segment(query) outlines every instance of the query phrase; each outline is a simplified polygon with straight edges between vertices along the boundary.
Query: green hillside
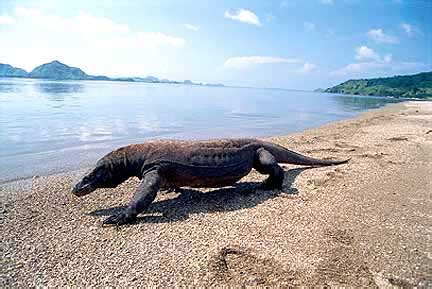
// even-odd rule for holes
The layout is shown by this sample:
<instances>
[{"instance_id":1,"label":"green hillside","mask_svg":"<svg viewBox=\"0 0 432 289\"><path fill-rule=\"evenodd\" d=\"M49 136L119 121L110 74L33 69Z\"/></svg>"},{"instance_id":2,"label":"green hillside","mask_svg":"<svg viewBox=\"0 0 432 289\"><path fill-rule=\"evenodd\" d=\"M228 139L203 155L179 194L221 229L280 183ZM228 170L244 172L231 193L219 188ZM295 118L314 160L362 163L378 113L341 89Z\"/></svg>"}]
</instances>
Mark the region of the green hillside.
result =
<instances>
[{"instance_id":1,"label":"green hillside","mask_svg":"<svg viewBox=\"0 0 432 289\"><path fill-rule=\"evenodd\" d=\"M383 78L349 80L338 85L325 90L325 92L346 94L363 95L388 96L408 98L432 98L432 72L421 73L412 75L398 76Z\"/></svg>"}]
</instances>

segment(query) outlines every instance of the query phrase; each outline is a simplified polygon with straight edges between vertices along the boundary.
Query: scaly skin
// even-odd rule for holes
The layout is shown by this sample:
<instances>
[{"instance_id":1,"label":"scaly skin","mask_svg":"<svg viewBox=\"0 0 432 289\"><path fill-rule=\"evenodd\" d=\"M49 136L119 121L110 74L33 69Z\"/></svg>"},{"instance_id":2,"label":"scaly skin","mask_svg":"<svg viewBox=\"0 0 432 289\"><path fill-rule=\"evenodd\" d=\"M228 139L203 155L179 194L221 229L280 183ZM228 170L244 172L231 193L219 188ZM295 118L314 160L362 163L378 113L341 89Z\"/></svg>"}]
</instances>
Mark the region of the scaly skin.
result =
<instances>
[{"instance_id":1,"label":"scaly skin","mask_svg":"<svg viewBox=\"0 0 432 289\"><path fill-rule=\"evenodd\" d=\"M98 188L115 187L130 177L135 176L142 180L134 196L125 210L106 219L103 223L120 225L133 222L138 214L147 208L155 198L159 189L186 187L221 187L231 185L246 175L254 168L260 173L270 175L263 185L270 190L282 187L284 173L278 163L287 163L314 166L321 166L342 164L349 160L334 161L314 159L288 150L278 145L255 139L220 139L222 140L198 141L151 141L141 144L130 145L116 150L108 154L98 161L95 168L76 184L72 192L78 196L82 196L90 193Z\"/></svg>"}]
</instances>

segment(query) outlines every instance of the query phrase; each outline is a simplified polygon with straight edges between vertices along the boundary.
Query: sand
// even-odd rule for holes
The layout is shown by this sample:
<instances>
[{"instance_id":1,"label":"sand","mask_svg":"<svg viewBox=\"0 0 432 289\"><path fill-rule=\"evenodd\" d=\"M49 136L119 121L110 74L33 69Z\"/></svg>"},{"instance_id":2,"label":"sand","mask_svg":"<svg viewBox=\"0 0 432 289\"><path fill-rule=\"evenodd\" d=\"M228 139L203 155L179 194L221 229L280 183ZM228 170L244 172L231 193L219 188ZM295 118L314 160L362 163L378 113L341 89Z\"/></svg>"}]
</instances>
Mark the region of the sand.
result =
<instances>
[{"instance_id":1,"label":"sand","mask_svg":"<svg viewBox=\"0 0 432 289\"><path fill-rule=\"evenodd\" d=\"M70 193L70 188L82 172L35 178L30 183L31 189L3 186L0 191L1 205L1 273L0 287L57 286L179 286L183 285L202 286L295 286L299 285L360 286L432 286L432 102L408 102L365 113L357 118L330 124L300 133L270 139L288 148L316 157L352 158L348 164L322 168L308 168L285 165L286 178L283 191L262 191L255 188L264 177L253 171L237 187L218 189L186 189L181 193L161 193L146 213L141 215L138 224L118 228L101 226L102 220L126 203L136 187L136 180L132 179L115 189L100 190L84 198L77 198Z\"/></svg>"}]
</instances>

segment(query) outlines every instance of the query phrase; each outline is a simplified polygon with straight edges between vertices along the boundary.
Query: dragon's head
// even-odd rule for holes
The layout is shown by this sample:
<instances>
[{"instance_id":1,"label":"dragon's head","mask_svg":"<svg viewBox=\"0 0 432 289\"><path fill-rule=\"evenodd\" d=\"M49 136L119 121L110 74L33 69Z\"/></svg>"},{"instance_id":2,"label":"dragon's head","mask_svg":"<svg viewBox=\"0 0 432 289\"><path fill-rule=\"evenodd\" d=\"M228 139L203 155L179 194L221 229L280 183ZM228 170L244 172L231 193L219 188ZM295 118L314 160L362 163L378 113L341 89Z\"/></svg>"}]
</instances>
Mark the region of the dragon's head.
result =
<instances>
[{"instance_id":1,"label":"dragon's head","mask_svg":"<svg viewBox=\"0 0 432 289\"><path fill-rule=\"evenodd\" d=\"M99 188L113 188L120 184L130 177L127 173L128 171L125 167L127 163L124 163L122 158L113 158L113 153L110 153L98 161L95 168L91 169L72 189L72 193L78 196L83 196L89 194L95 190Z\"/></svg>"},{"instance_id":2,"label":"dragon's head","mask_svg":"<svg viewBox=\"0 0 432 289\"><path fill-rule=\"evenodd\" d=\"M72 191L75 195L79 196L83 196L88 194L99 188L112 187L112 183L110 180L111 175L110 171L108 167L104 165L98 165L91 170L73 187Z\"/></svg>"}]
</instances>

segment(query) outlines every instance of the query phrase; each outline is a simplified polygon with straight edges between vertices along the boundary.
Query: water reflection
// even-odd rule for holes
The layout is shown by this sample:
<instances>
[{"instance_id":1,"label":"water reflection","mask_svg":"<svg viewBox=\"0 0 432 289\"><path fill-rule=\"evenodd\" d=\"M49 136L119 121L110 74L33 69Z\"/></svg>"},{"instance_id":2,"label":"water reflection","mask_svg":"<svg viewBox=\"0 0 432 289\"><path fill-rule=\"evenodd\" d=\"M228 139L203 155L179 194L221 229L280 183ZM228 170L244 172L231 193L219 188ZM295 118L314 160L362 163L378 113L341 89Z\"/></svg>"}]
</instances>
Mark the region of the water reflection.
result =
<instances>
[{"instance_id":1,"label":"water reflection","mask_svg":"<svg viewBox=\"0 0 432 289\"><path fill-rule=\"evenodd\" d=\"M173 138L194 139L283 135L355 115L360 111L381 106L388 102L398 102L393 99L347 96L299 91L250 89L246 88L221 88L114 82L56 81L21 79L0 79L0 164L7 162L8 166L0 166L0 180L26 175L43 174L58 169L64 170L82 167L84 162L90 164L102 155L117 147L132 143L139 143L151 138Z\"/></svg>"},{"instance_id":2,"label":"water reflection","mask_svg":"<svg viewBox=\"0 0 432 289\"><path fill-rule=\"evenodd\" d=\"M19 89L23 86L21 85L17 85L17 83L11 82L0 82L0 93L14 93L19 92Z\"/></svg>"},{"instance_id":3,"label":"water reflection","mask_svg":"<svg viewBox=\"0 0 432 289\"><path fill-rule=\"evenodd\" d=\"M36 90L47 98L51 102L50 106L57 109L64 107L64 102L66 98L72 98L70 97L76 98L78 94L81 94L85 92L85 86L79 83L69 82L42 82L34 84Z\"/></svg>"},{"instance_id":4,"label":"water reflection","mask_svg":"<svg viewBox=\"0 0 432 289\"><path fill-rule=\"evenodd\" d=\"M78 83L58 82L42 82L35 84L35 85L40 92L43 93L50 95L59 95L70 94L83 93L84 91L84 87L83 85Z\"/></svg>"},{"instance_id":5,"label":"water reflection","mask_svg":"<svg viewBox=\"0 0 432 289\"><path fill-rule=\"evenodd\" d=\"M341 105L344 110L351 111L360 111L368 109L377 108L381 107L385 103L395 103L400 102L400 100L388 98L384 99L381 97L369 97L371 96L364 97L360 96L336 95L332 95L333 99L339 104Z\"/></svg>"}]
</instances>

